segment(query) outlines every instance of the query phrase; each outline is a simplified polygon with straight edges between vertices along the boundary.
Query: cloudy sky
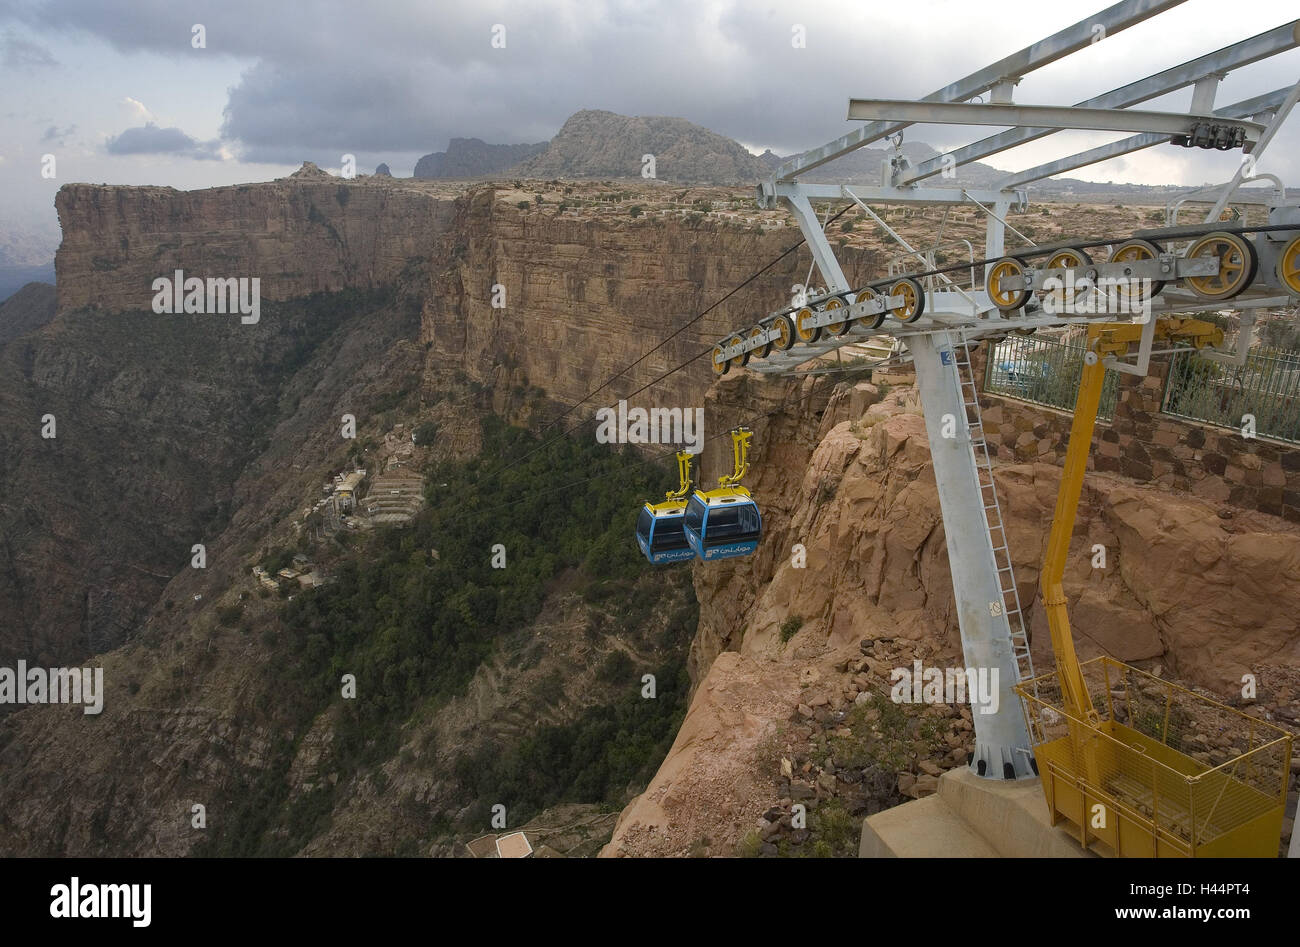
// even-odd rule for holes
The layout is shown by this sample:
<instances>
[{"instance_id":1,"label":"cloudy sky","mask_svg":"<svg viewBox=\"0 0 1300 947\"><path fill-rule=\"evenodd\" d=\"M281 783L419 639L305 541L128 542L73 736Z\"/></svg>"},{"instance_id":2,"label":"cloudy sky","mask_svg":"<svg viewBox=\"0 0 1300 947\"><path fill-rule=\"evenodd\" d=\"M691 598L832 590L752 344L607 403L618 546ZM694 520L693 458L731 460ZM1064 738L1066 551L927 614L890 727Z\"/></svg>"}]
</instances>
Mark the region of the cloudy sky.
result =
<instances>
[{"instance_id":1,"label":"cloudy sky","mask_svg":"<svg viewBox=\"0 0 1300 947\"><path fill-rule=\"evenodd\" d=\"M307 159L334 171L348 152L365 173L384 160L397 175L409 175L419 155L445 148L450 137L478 137L490 142L533 142L550 138L573 111L597 107L627 114L681 116L737 139L752 149L791 153L823 143L854 127L843 119L849 97L917 98L1104 8L1106 0L912 0L903 4L873 0L538 0L467 3L444 0L330 0L290 4L264 0L0 0L0 219L51 231L53 193L62 182L80 181L201 187L282 176ZM1016 90L1017 102L1068 105L1286 22L1300 13L1295 0L1190 0L1177 8L1027 77ZM1229 178L1240 156L1164 146L1076 173L1093 180L1197 184ZM1226 104L1300 80L1300 49L1230 74L1216 100ZM997 156L991 164L1019 169L1120 136L1067 133ZM1258 168L1300 185L1300 118L1297 113ZM908 136L945 149L979 137L973 129L917 127ZM1147 108L1187 109L1190 89L1146 104ZM56 157L56 178L41 178L42 157ZM806 29L805 49L790 42L795 23ZM505 26L505 48L492 47L493 27ZM206 47L194 48L195 24L202 24Z\"/></svg>"}]
</instances>

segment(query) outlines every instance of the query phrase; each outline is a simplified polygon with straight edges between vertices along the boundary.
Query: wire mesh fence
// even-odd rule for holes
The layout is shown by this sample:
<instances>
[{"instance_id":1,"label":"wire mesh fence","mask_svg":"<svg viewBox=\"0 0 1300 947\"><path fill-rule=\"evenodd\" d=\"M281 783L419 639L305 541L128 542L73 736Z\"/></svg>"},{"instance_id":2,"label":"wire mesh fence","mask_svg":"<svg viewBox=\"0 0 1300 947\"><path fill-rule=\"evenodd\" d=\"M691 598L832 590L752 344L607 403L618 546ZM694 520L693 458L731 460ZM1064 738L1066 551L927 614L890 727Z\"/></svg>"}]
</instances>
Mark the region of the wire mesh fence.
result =
<instances>
[{"instance_id":1,"label":"wire mesh fence","mask_svg":"<svg viewBox=\"0 0 1300 947\"><path fill-rule=\"evenodd\" d=\"M1082 664L1082 672L1098 721L1088 722L1065 707L1059 675L1050 673L1019 686L1039 765L1054 812L1077 824L1084 834L1137 854L1173 853L1178 855L1264 853L1276 848L1286 796L1292 740L1287 731L1104 656ZM1112 824L1097 831L1095 806L1101 804L1113 812Z\"/></svg>"},{"instance_id":2,"label":"wire mesh fence","mask_svg":"<svg viewBox=\"0 0 1300 947\"><path fill-rule=\"evenodd\" d=\"M984 391L1072 412L1075 405L1085 351L1084 346L1044 337L1013 335L995 344L987 360ZM1098 418L1103 421L1113 420L1117 394L1117 379L1114 372L1108 372L1104 384Z\"/></svg>"},{"instance_id":3,"label":"wire mesh fence","mask_svg":"<svg viewBox=\"0 0 1300 947\"><path fill-rule=\"evenodd\" d=\"M1172 356L1164 394L1163 411L1170 415L1240 430L1253 417L1254 434L1292 442L1300 442L1300 352L1280 350L1249 354L1243 367L1222 365L1199 357L1192 351L1176 353Z\"/></svg>"}]
</instances>

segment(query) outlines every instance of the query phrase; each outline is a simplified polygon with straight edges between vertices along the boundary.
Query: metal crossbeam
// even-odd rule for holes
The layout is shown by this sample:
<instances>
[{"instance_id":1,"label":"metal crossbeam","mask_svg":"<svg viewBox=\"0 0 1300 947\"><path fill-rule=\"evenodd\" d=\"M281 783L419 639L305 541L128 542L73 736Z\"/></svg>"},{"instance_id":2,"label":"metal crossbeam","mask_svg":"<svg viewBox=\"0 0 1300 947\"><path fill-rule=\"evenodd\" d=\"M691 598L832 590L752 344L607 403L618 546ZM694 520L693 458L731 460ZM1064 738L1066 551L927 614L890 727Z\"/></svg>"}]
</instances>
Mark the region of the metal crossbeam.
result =
<instances>
[{"instance_id":1,"label":"metal crossbeam","mask_svg":"<svg viewBox=\"0 0 1300 947\"><path fill-rule=\"evenodd\" d=\"M928 102L961 102L983 93L1004 82L1012 81L1091 45L1094 41L1099 26L1107 37L1181 4L1185 0L1124 0L962 79L923 98ZM904 128L907 123L873 122L821 147L791 159L776 169L768 184L786 181Z\"/></svg>"},{"instance_id":2,"label":"metal crossbeam","mask_svg":"<svg viewBox=\"0 0 1300 947\"><path fill-rule=\"evenodd\" d=\"M1150 133L1130 137L1034 167L1012 175L1000 182L1002 188L1019 188L1029 183L1168 142L1168 135ZM1256 115L1277 108L1285 99L1291 88L1286 87L1264 95L1254 97L1216 110L1214 116L1224 118L1237 118Z\"/></svg>"},{"instance_id":3,"label":"metal crossbeam","mask_svg":"<svg viewBox=\"0 0 1300 947\"><path fill-rule=\"evenodd\" d=\"M853 191L862 200L872 202L904 201L910 205L969 204L968 194L986 203L1012 198L1017 205L1024 205L1026 198L1023 193L1007 195L1006 189L968 189L936 187L928 188L900 188L883 186L877 187L853 185ZM773 197L791 200L801 197L817 200L843 200L842 186L838 184L810 184L794 182L778 182L765 192ZM762 185L760 192L769 186Z\"/></svg>"},{"instance_id":4,"label":"metal crossbeam","mask_svg":"<svg viewBox=\"0 0 1300 947\"><path fill-rule=\"evenodd\" d=\"M1108 108L1126 108L1186 87L1208 77L1219 77L1224 73L1295 48L1300 47L1300 19L1289 23L1076 104L1085 107ZM900 176L900 184L919 181L942 172L945 166L962 166L1052 134L1059 129L1037 128L1013 128L916 165Z\"/></svg>"},{"instance_id":5,"label":"metal crossbeam","mask_svg":"<svg viewBox=\"0 0 1300 947\"><path fill-rule=\"evenodd\" d=\"M933 103L883 99L850 99L848 111L849 120L873 120L885 116L911 123L967 125L1037 127L1042 128L1161 133L1167 136L1187 134L1197 123L1216 123L1241 131L1248 142L1256 141L1265 128L1260 123L1239 119L1222 119L1215 116L1127 109L1088 108L1077 106L1036 106L1011 104Z\"/></svg>"}]
</instances>

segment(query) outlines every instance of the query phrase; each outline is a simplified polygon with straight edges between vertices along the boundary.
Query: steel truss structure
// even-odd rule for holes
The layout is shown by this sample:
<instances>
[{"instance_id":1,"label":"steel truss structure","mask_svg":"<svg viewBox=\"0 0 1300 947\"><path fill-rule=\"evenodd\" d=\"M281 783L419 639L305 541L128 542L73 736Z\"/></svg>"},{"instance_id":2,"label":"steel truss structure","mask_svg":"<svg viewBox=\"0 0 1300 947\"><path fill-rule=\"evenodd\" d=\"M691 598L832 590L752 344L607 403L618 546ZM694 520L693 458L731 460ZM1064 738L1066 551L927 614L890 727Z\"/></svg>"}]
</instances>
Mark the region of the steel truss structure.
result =
<instances>
[{"instance_id":1,"label":"steel truss structure","mask_svg":"<svg viewBox=\"0 0 1300 947\"><path fill-rule=\"evenodd\" d=\"M847 117L866 123L854 131L784 164L756 188L759 207L786 206L800 225L825 288L812 298L762 318L714 348L715 372L742 365L761 372L785 372L839 347L883 334L902 341L914 364L937 481L966 665L999 671L998 711L973 715L977 746L971 767L987 778L1022 779L1036 774L1027 723L1014 688L1035 676L969 361L969 345L981 339L1047 326L1130 321L1141 324L1135 359L1108 354L1104 362L1115 370L1145 374L1157 335L1155 316L1208 308L1203 287L1238 279L1230 307L1247 311L1241 335L1249 346L1251 309L1295 303L1300 293L1284 276L1293 247L1300 247L1300 210L1274 175L1260 176L1273 190L1252 189L1255 165L1300 97L1300 83L1227 105L1215 103L1219 82L1231 72L1300 46L1300 19L1069 106L1020 105L1011 100L1014 87L1032 72L1173 8L1185 0L1124 0L916 101L851 99ZM1133 241L1217 239L1214 253L1177 255L1156 244L1096 265L1079 246L1032 247L1007 257L1007 215L1027 207L1026 184L1161 144L1239 152L1236 174L1207 194L1183 196L1166 210L1172 224L1191 196L1214 201L1202 225L1160 228L1132 235ZM913 167L897 148L877 187L804 183L798 177L843 155L924 122L986 126L1005 129ZM828 200L852 202L920 263L910 278L888 278L865 287L850 287L811 202ZM870 205L965 205L986 216L984 258L941 269L886 225ZM994 188L942 187L931 178L1066 129L1129 131L1133 136L1009 175ZM1092 286L1118 275L1167 287L1140 297L1149 310L1138 317L1040 305L1047 279L1084 269ZM1266 203L1270 225L1221 234L1220 214L1233 199ZM1191 88L1188 112L1161 112L1132 108L1159 96ZM1257 254L1244 291L1232 263L1238 251ZM983 271L984 287L960 286L948 273ZM1212 356L1230 362L1245 356L1242 348ZM1254 247L1239 248L1247 233L1255 234Z\"/></svg>"}]
</instances>

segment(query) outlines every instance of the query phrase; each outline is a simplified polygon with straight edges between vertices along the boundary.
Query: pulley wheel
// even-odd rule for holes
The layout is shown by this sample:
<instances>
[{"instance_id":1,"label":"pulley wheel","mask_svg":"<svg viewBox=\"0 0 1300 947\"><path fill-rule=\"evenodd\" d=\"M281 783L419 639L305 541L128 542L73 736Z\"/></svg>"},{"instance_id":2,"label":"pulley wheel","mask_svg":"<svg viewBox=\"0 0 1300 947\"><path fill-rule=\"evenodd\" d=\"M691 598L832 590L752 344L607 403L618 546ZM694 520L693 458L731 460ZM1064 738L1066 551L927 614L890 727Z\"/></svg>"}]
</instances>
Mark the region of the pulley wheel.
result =
<instances>
[{"instance_id":1,"label":"pulley wheel","mask_svg":"<svg viewBox=\"0 0 1300 947\"><path fill-rule=\"evenodd\" d=\"M896 318L905 323L914 323L924 314L925 294L919 283L911 277L898 280L890 287L889 296L903 296L903 305L892 313Z\"/></svg>"},{"instance_id":2,"label":"pulley wheel","mask_svg":"<svg viewBox=\"0 0 1300 947\"><path fill-rule=\"evenodd\" d=\"M1212 276L1186 276L1184 282L1200 297L1211 300L1228 300L1238 295L1249 286L1255 275L1258 267L1258 259L1253 243L1240 235L1224 232L1215 232L1202 237L1195 241L1187 251L1186 258L1217 258L1219 262L1219 274Z\"/></svg>"},{"instance_id":3,"label":"pulley wheel","mask_svg":"<svg viewBox=\"0 0 1300 947\"><path fill-rule=\"evenodd\" d=\"M795 325L799 340L807 344L815 343L820 339L823 327L811 325L811 321L816 315L810 307L804 307L795 314Z\"/></svg>"},{"instance_id":4,"label":"pulley wheel","mask_svg":"<svg viewBox=\"0 0 1300 947\"><path fill-rule=\"evenodd\" d=\"M879 329L883 324L887 315L887 310L882 309L879 313L859 320L859 324L865 328L871 330ZM874 289L868 287L859 291L856 298L856 302L864 302L879 299L881 294Z\"/></svg>"},{"instance_id":5,"label":"pulley wheel","mask_svg":"<svg viewBox=\"0 0 1300 947\"><path fill-rule=\"evenodd\" d=\"M1292 295L1300 295L1300 236L1297 236L1286 245L1279 257L1277 268L1277 274L1280 282Z\"/></svg>"},{"instance_id":6,"label":"pulley wheel","mask_svg":"<svg viewBox=\"0 0 1300 947\"><path fill-rule=\"evenodd\" d=\"M1109 262L1114 263L1123 263L1157 259L1162 251L1158 245L1147 240L1135 239L1121 244L1114 249ZM1115 285L1115 291L1129 302L1139 302L1158 295L1164 287L1166 281L1152 280L1149 291L1145 290L1140 282Z\"/></svg>"},{"instance_id":7,"label":"pulley wheel","mask_svg":"<svg viewBox=\"0 0 1300 947\"><path fill-rule=\"evenodd\" d=\"M751 353L747 351L735 356L731 359L731 363L737 367L741 367L747 365L750 360ZM729 346L734 346L742 344L744 339L739 335L734 335L726 341Z\"/></svg>"},{"instance_id":8,"label":"pulley wheel","mask_svg":"<svg viewBox=\"0 0 1300 947\"><path fill-rule=\"evenodd\" d=\"M711 356L711 365L713 372L716 376L720 376L724 375L730 370L731 364L729 360L723 358L723 346L720 344L714 347Z\"/></svg>"},{"instance_id":9,"label":"pulley wheel","mask_svg":"<svg viewBox=\"0 0 1300 947\"><path fill-rule=\"evenodd\" d=\"M844 335L848 331L851 326L851 322L846 318L839 321L832 321L824 327L827 333L837 337ZM837 310L841 310L846 308L843 300L837 297L828 300L824 308L825 311L833 313Z\"/></svg>"},{"instance_id":10,"label":"pulley wheel","mask_svg":"<svg viewBox=\"0 0 1300 947\"><path fill-rule=\"evenodd\" d=\"M1046 264L1046 269L1058 269L1077 270L1091 265L1093 260L1082 248L1066 248L1057 251L1050 256ZM1077 282L1047 291L1043 291L1044 309L1048 309L1048 300L1051 301L1051 312L1058 313L1072 310L1078 291Z\"/></svg>"},{"instance_id":11,"label":"pulley wheel","mask_svg":"<svg viewBox=\"0 0 1300 947\"><path fill-rule=\"evenodd\" d=\"M797 340L797 335L793 319L787 314L782 314L775 317L774 325L779 334L775 344L780 351L788 351L794 346Z\"/></svg>"},{"instance_id":12,"label":"pulley wheel","mask_svg":"<svg viewBox=\"0 0 1300 947\"><path fill-rule=\"evenodd\" d=\"M993 264L986 278L986 288L991 301L1004 314L1015 312L1023 307L1029 296L1028 290L1022 287L1017 289L1005 286L1005 282L1013 278L1025 276L1025 268L1021 261L1012 257L1006 257Z\"/></svg>"}]
</instances>

